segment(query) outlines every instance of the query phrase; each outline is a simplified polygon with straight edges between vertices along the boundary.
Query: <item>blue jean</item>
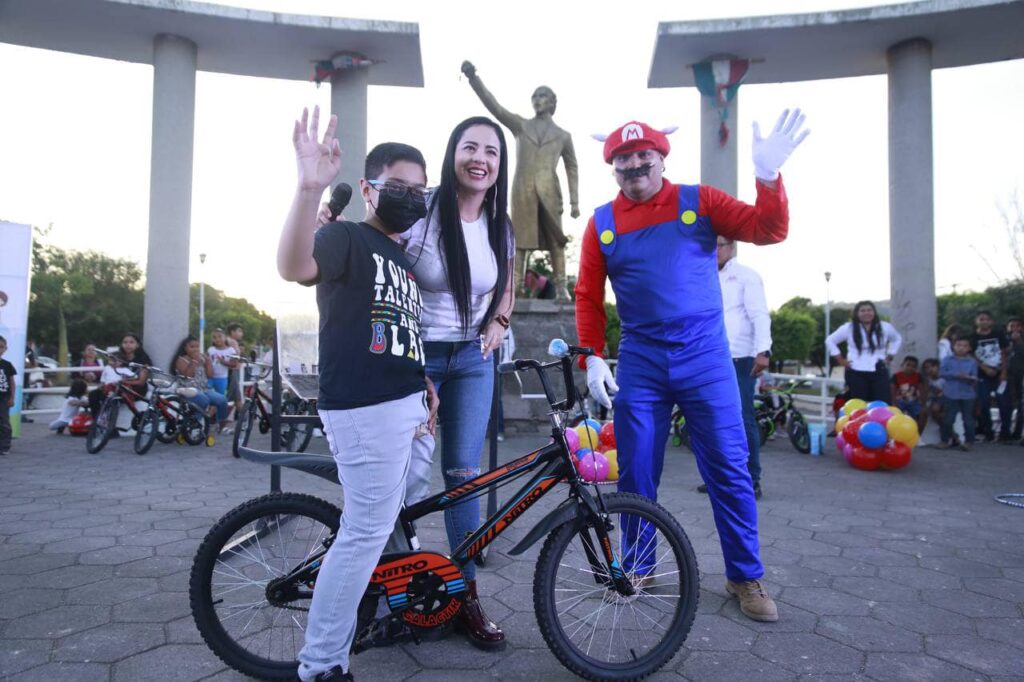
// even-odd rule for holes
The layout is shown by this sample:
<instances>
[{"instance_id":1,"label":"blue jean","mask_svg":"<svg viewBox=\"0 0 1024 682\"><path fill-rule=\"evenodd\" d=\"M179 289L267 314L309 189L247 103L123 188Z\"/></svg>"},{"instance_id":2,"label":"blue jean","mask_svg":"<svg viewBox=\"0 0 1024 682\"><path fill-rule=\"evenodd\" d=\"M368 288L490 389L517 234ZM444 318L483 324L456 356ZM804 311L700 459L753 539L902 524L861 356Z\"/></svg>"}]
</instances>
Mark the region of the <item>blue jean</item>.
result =
<instances>
[{"instance_id":1,"label":"blue jean","mask_svg":"<svg viewBox=\"0 0 1024 682\"><path fill-rule=\"evenodd\" d=\"M754 411L754 392L757 378L751 374L754 364L754 357L732 358L739 389L744 428L746 435L749 455L747 467L754 484L758 483L761 477L760 452L760 434Z\"/></svg>"},{"instance_id":2,"label":"blue jean","mask_svg":"<svg viewBox=\"0 0 1024 682\"><path fill-rule=\"evenodd\" d=\"M953 428L958 412L962 413L964 428L965 443L971 443L975 442L975 432L974 399L956 399L945 397L943 399L944 420L941 426L941 439L943 443L949 443L953 435Z\"/></svg>"},{"instance_id":3,"label":"blue jean","mask_svg":"<svg viewBox=\"0 0 1024 682\"><path fill-rule=\"evenodd\" d=\"M208 382L212 389L223 396L226 394L228 383L228 376L222 377L208 377Z\"/></svg>"},{"instance_id":4,"label":"blue jean","mask_svg":"<svg viewBox=\"0 0 1024 682\"><path fill-rule=\"evenodd\" d=\"M977 430L981 433L994 435L991 413L991 397L995 396L1000 418L999 438L1005 439L1010 437L1013 406L1010 400L1009 390L1000 394L996 392L1000 383L999 375L991 377L979 371L979 379L977 383L977 405L978 413Z\"/></svg>"},{"instance_id":5,"label":"blue jean","mask_svg":"<svg viewBox=\"0 0 1024 682\"><path fill-rule=\"evenodd\" d=\"M440 399L439 418L441 429L441 462L446 490L479 476L481 456L493 400L494 373L493 358L483 359L478 341L466 342L425 342L426 373L434 384ZM428 495L434 438L428 434L416 439L413 444L405 502L407 507ZM455 549L480 526L480 499L472 499L445 509L445 522L450 548ZM467 580L475 580L476 566L473 561L462 568ZM389 543L389 552L394 545Z\"/></svg>"},{"instance_id":6,"label":"blue jean","mask_svg":"<svg viewBox=\"0 0 1024 682\"><path fill-rule=\"evenodd\" d=\"M207 389L200 392L189 401L198 406L205 414L207 409L212 404L216 406L217 421L224 421L227 417L228 412L227 399L223 394L211 389Z\"/></svg>"}]
</instances>

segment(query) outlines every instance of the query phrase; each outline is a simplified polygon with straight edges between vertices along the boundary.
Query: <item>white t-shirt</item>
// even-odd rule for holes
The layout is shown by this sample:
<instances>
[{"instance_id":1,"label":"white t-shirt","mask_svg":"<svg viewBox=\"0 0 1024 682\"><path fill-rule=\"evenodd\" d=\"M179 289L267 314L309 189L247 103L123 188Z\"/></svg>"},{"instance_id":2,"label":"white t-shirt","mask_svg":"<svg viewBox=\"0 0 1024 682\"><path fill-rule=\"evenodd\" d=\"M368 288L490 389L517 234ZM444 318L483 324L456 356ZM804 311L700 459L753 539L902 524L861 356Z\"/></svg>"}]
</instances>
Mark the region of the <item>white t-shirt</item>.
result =
<instances>
[{"instance_id":1,"label":"white t-shirt","mask_svg":"<svg viewBox=\"0 0 1024 682\"><path fill-rule=\"evenodd\" d=\"M446 274L438 218L435 211L428 227L427 219L421 219L402 235L402 246L413 269L423 300L423 310L421 320L421 334L423 341L463 341L474 340L492 299L497 272L496 258L489 244L487 218L483 214L474 222L461 221L470 268L471 318L468 333L463 333L455 301Z\"/></svg>"},{"instance_id":2,"label":"white t-shirt","mask_svg":"<svg viewBox=\"0 0 1024 682\"><path fill-rule=\"evenodd\" d=\"M125 378L134 378L136 375L130 368L124 367L115 368L109 365L103 368L99 383L106 385L119 384Z\"/></svg>"},{"instance_id":3,"label":"white t-shirt","mask_svg":"<svg viewBox=\"0 0 1024 682\"><path fill-rule=\"evenodd\" d=\"M229 367L226 363L229 358L238 356L237 350L229 346L219 349L215 346L210 346L207 353L211 360L212 370L212 377L217 378L222 378L228 376Z\"/></svg>"}]
</instances>

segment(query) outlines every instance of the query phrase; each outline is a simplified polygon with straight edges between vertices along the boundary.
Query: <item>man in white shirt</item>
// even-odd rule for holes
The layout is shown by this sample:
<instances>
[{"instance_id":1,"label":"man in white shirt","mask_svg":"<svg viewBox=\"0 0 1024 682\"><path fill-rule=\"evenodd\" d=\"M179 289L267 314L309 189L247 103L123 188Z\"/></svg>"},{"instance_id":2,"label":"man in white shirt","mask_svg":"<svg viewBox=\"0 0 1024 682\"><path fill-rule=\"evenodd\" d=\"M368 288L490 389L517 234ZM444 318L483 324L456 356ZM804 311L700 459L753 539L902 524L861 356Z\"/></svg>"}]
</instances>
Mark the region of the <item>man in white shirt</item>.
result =
<instances>
[{"instance_id":1,"label":"man in white shirt","mask_svg":"<svg viewBox=\"0 0 1024 682\"><path fill-rule=\"evenodd\" d=\"M760 483L761 469L759 457L760 435L754 412L754 395L757 378L768 366L771 353L771 322L762 280L756 271L735 261L736 247L732 240L719 236L717 240L717 255L725 325L739 389L744 423L748 444L748 468L754 485L755 497L759 499L762 494ZM697 490L706 493L706 486L702 484Z\"/></svg>"}]
</instances>

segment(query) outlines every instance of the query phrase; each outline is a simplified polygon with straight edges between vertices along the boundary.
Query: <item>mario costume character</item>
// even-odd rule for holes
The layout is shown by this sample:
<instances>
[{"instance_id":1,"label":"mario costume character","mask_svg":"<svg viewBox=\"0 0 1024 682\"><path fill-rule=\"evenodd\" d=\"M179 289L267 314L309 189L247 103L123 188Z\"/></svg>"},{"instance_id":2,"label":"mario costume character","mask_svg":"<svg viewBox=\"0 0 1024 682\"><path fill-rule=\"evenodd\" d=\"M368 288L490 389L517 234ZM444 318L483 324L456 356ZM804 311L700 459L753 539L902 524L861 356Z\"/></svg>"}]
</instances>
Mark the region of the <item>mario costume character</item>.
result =
<instances>
[{"instance_id":1,"label":"mario costume character","mask_svg":"<svg viewBox=\"0 0 1024 682\"><path fill-rule=\"evenodd\" d=\"M756 506L751 477L747 469L748 451L738 388L725 329L716 255L717 236L758 244L780 243L788 233L788 205L779 167L810 131L799 132L805 118L798 111L785 111L769 136L763 138L755 122L753 152L758 191L754 207L708 185L675 185L661 177L670 147L666 134L638 121L627 123L605 138L604 160L612 166L621 191L613 201L597 208L585 231L576 294L577 331L580 343L599 353L586 359L588 386L595 399L610 408L609 393L615 394L615 425L620 471L618 490L657 499L672 407L678 403L685 417L699 471L707 486L725 561L728 593L739 596L742 613L755 620L776 621L777 609L761 582L764 571L759 555ZM652 528L623 522L623 567L642 585L655 573L653 551L636 558L631 548L653 546ZM605 343L604 292L607 277L615 293L622 329L616 378L600 355Z\"/></svg>"}]
</instances>

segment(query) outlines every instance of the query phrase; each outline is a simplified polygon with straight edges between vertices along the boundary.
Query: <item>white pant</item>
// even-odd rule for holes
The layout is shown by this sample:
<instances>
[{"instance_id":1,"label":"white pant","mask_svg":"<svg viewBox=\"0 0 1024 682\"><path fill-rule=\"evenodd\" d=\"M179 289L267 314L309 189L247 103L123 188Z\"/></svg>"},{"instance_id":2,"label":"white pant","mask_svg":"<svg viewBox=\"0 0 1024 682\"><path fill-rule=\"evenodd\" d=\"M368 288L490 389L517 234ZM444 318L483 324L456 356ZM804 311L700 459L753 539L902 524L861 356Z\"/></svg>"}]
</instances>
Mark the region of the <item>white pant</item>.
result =
<instances>
[{"instance_id":1,"label":"white pant","mask_svg":"<svg viewBox=\"0 0 1024 682\"><path fill-rule=\"evenodd\" d=\"M344 410L319 410L331 451L336 460L344 496L344 510L338 535L328 552L320 569L310 607L304 647L299 655L299 676L305 682L337 665L348 671L350 650L355 634L357 609L403 503L414 432L427 416L425 393L420 392L401 399L367 407Z\"/></svg>"}]
</instances>

